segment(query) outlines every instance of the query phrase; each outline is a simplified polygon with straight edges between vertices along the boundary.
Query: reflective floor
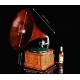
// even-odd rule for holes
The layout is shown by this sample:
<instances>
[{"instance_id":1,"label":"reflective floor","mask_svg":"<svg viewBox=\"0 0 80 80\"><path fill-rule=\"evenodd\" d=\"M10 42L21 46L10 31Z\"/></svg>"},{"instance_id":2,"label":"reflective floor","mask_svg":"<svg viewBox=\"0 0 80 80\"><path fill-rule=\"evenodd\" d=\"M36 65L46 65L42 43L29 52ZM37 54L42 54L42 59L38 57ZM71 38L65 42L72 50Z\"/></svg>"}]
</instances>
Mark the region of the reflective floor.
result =
<instances>
[{"instance_id":1,"label":"reflective floor","mask_svg":"<svg viewBox=\"0 0 80 80\"><path fill-rule=\"evenodd\" d=\"M50 67L44 71L34 70L35 69L26 68L24 69L24 73L29 74L63 74L63 65L62 64L58 64L58 63Z\"/></svg>"}]
</instances>

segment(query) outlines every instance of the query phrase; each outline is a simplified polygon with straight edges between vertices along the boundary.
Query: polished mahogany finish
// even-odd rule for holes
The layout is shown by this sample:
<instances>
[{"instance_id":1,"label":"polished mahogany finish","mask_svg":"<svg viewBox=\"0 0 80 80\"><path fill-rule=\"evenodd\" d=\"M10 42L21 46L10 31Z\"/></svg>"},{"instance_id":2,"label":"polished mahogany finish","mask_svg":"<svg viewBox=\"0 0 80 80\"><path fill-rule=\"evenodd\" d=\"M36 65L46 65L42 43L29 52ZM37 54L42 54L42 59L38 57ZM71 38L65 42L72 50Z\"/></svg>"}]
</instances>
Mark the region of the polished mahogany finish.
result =
<instances>
[{"instance_id":1,"label":"polished mahogany finish","mask_svg":"<svg viewBox=\"0 0 80 80\"><path fill-rule=\"evenodd\" d=\"M27 44L33 40L37 39L38 38L44 38L46 35L39 29L37 23L36 25L35 20L32 14L29 10L25 9L23 10L21 10L21 11L17 13L16 17L12 23L12 25L10 35L10 42L13 48L17 50L18 51L23 48L26 48L24 47L28 45Z\"/></svg>"},{"instance_id":2,"label":"polished mahogany finish","mask_svg":"<svg viewBox=\"0 0 80 80\"><path fill-rule=\"evenodd\" d=\"M10 35L10 40L11 44L14 49L19 50L19 49L24 47L28 42L31 36L33 27L33 19L31 14L30 11L26 10L22 10L18 13L17 13L16 17L13 22L12 25Z\"/></svg>"}]
</instances>

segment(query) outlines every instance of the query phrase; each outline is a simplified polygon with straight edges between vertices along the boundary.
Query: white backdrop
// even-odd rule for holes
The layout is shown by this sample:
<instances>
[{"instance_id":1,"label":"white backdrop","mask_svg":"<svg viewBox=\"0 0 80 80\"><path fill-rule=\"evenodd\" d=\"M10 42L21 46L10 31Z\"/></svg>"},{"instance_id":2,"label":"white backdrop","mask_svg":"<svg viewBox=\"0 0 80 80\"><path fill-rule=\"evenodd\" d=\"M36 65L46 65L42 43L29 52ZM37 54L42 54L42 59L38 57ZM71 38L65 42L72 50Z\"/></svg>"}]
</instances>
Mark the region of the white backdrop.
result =
<instances>
[{"instance_id":1,"label":"white backdrop","mask_svg":"<svg viewBox=\"0 0 80 80\"><path fill-rule=\"evenodd\" d=\"M78 74L1 74L0 76L0 80L80 80L80 75Z\"/></svg>"},{"instance_id":2,"label":"white backdrop","mask_svg":"<svg viewBox=\"0 0 80 80\"><path fill-rule=\"evenodd\" d=\"M80 5L80 0L0 0L0 5Z\"/></svg>"}]
</instances>

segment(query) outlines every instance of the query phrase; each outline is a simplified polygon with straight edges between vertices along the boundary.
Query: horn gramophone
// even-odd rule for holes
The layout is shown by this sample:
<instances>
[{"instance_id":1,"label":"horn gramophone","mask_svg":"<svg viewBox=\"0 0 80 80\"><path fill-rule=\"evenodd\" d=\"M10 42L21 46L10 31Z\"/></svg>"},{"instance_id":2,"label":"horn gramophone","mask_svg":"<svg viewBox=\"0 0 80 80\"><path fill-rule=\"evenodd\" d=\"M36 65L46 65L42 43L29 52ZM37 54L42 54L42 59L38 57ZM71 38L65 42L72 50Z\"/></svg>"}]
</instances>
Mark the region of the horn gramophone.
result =
<instances>
[{"instance_id":1,"label":"horn gramophone","mask_svg":"<svg viewBox=\"0 0 80 80\"><path fill-rule=\"evenodd\" d=\"M16 17L13 22L12 25L10 35L10 41L12 46L18 53L18 64L25 69L28 68L30 68L38 70L45 70L51 66L54 65L54 49L50 49L49 47L50 43L49 36L42 31L38 26L36 23L34 18L31 12L27 9L25 9L21 10L21 11L17 13ZM38 15L41 19L47 26L51 30L55 33L43 18L39 15L35 9L33 9L34 13Z\"/></svg>"}]
</instances>

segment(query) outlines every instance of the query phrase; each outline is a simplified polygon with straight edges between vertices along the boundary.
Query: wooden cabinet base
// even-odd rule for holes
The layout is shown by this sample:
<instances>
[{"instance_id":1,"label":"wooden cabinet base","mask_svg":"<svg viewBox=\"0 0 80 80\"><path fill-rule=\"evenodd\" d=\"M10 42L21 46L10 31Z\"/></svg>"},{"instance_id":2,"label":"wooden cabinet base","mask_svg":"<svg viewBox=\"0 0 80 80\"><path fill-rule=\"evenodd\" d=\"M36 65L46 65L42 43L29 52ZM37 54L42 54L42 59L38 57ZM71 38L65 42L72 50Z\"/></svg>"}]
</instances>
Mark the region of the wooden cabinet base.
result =
<instances>
[{"instance_id":1,"label":"wooden cabinet base","mask_svg":"<svg viewBox=\"0 0 80 80\"><path fill-rule=\"evenodd\" d=\"M54 56L53 51L55 50L50 49L46 52L40 52L42 53L38 52L31 52L27 50L25 53L25 59L24 66L30 68L38 70L45 70L49 67L53 65L54 65Z\"/></svg>"},{"instance_id":2,"label":"wooden cabinet base","mask_svg":"<svg viewBox=\"0 0 80 80\"><path fill-rule=\"evenodd\" d=\"M43 71L37 70L30 68L24 68L25 73L28 74L51 74L55 73L56 68L57 69L56 65L54 65L52 66L47 69Z\"/></svg>"}]
</instances>

